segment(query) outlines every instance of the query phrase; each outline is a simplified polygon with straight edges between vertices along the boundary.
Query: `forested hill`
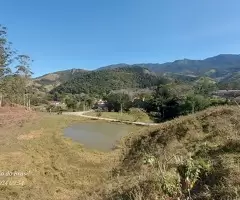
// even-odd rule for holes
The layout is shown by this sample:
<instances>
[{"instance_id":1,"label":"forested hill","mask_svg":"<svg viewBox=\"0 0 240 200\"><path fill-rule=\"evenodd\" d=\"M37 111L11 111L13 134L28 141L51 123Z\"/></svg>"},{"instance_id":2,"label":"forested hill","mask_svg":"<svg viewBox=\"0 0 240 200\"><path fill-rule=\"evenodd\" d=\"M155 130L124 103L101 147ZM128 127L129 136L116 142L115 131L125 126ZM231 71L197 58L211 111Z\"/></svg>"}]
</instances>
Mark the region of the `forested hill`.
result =
<instances>
[{"instance_id":1,"label":"forested hill","mask_svg":"<svg viewBox=\"0 0 240 200\"><path fill-rule=\"evenodd\" d=\"M33 79L36 86L42 87L46 89L47 91L51 90L57 86L69 80L75 76L75 74L84 73L88 71L81 69L71 69L69 70L59 71L52 73L46 74L44 75Z\"/></svg>"},{"instance_id":2,"label":"forested hill","mask_svg":"<svg viewBox=\"0 0 240 200\"><path fill-rule=\"evenodd\" d=\"M159 76L156 76L155 73L150 72L149 70L144 68L135 66L136 67L122 67L114 69L110 69L95 71L91 71L84 73L76 73L74 77L70 80L60 85L51 91L53 93L57 92L60 93L69 93L78 94L82 93L93 94L101 94L106 93L112 90L115 90L129 88L144 88L151 87L157 85L158 81L160 80Z\"/></svg>"},{"instance_id":3,"label":"forested hill","mask_svg":"<svg viewBox=\"0 0 240 200\"><path fill-rule=\"evenodd\" d=\"M222 54L217 56L212 57L201 60L195 60L185 59L161 64L147 63L130 65L125 63L115 64L99 68L93 71L89 71L78 69L74 69L57 72L45 75L34 79L35 84L38 84L38 87L44 87L48 92L56 87L58 87L54 90L62 93L67 92L73 93L86 92L95 92L99 93L98 88L103 88L104 91L130 87L138 87L136 88L147 86L154 84L157 78L156 75L165 75L174 78L188 80L195 80L202 76L207 76L216 80L219 84L221 89L226 89L227 86L230 89L240 89L239 85L240 81L239 75L240 69L240 55L226 54ZM143 80L142 84L139 80ZM102 89L99 91L102 92Z\"/></svg>"}]
</instances>

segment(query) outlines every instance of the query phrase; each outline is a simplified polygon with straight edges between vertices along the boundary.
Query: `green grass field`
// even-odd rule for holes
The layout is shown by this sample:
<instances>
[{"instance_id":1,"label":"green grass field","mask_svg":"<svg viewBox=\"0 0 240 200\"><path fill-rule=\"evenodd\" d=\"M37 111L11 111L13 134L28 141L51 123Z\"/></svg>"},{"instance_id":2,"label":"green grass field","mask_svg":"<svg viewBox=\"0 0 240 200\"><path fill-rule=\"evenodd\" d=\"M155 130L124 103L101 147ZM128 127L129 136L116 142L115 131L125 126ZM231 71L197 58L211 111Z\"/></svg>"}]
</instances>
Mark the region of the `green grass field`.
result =
<instances>
[{"instance_id":1,"label":"green grass field","mask_svg":"<svg viewBox=\"0 0 240 200\"><path fill-rule=\"evenodd\" d=\"M99 117L107 118L116 119L122 121L139 122L144 122L149 123L153 122L147 115L143 117L137 118L135 115L123 112L124 113L116 112L101 112L101 116ZM99 116L96 114L98 113L94 111L92 112L87 113L84 115L95 116Z\"/></svg>"}]
</instances>

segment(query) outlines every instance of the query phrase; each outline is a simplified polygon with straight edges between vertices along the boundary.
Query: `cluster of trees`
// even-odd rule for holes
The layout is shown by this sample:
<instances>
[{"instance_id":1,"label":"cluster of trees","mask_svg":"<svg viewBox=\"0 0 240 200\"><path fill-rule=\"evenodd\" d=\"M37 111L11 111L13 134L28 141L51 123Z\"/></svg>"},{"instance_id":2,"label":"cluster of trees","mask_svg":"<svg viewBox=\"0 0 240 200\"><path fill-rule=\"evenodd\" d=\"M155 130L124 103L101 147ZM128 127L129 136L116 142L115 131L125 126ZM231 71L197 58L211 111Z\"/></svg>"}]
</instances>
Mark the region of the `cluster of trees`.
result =
<instances>
[{"instance_id":1,"label":"cluster of trees","mask_svg":"<svg viewBox=\"0 0 240 200\"><path fill-rule=\"evenodd\" d=\"M32 61L30 57L26 55L20 55L12 48L12 44L8 41L7 34L7 28L1 25L0 26L0 107L5 103L16 104L20 104L25 106L30 107L30 100L33 93L33 88L32 88L30 79L32 74L31 69L31 65ZM15 64L15 66L12 65Z\"/></svg>"},{"instance_id":2,"label":"cluster of trees","mask_svg":"<svg viewBox=\"0 0 240 200\"><path fill-rule=\"evenodd\" d=\"M228 102L220 99L212 99L212 92L216 90L216 85L211 79L207 78L201 78L191 87L186 90L185 91L185 87L179 87L179 84L174 82L168 83L163 83L155 88L152 94L146 93L141 93L137 94L134 98L126 92L113 92L106 96L105 99L107 102L106 107L107 111L111 111L120 112L128 111L132 108L139 108L144 110L152 117L157 121L163 121L168 120L174 118L178 116L196 112L204 109L210 106L215 105L224 104Z\"/></svg>"},{"instance_id":3,"label":"cluster of trees","mask_svg":"<svg viewBox=\"0 0 240 200\"><path fill-rule=\"evenodd\" d=\"M227 101L220 99L215 99L211 96L213 91L217 90L217 85L211 78L203 77L192 83L192 86L187 85L175 80L164 79L158 80L159 84L150 90L142 90L138 89L134 92L129 89L116 90L100 95L90 95L85 93L77 94L69 94L55 92L50 96L54 100L64 102L69 110L84 110L91 109L96 101L102 99L107 103L99 109L110 112L128 112L135 108L143 110L151 117L157 121L163 121L171 119L181 115L183 115L200 111L210 106L226 104Z\"/></svg>"},{"instance_id":4,"label":"cluster of trees","mask_svg":"<svg viewBox=\"0 0 240 200\"><path fill-rule=\"evenodd\" d=\"M83 111L91 109L93 107L94 103L96 100L96 98L87 94L83 93L79 94L73 94L69 93L65 94L61 94L57 92L53 94L51 94L48 96L48 100L52 100L60 102L65 103L66 107L66 109L73 111L77 111L78 110Z\"/></svg>"}]
</instances>

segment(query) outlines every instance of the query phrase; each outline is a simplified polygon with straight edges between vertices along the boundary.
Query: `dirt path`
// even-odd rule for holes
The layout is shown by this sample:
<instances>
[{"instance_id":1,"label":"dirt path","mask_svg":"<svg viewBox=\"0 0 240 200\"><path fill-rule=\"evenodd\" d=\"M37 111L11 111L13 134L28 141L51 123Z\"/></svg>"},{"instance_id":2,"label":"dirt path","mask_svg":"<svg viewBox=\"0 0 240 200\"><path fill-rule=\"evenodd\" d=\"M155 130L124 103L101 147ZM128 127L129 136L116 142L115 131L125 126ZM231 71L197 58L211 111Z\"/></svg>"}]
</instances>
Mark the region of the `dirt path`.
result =
<instances>
[{"instance_id":1,"label":"dirt path","mask_svg":"<svg viewBox=\"0 0 240 200\"><path fill-rule=\"evenodd\" d=\"M74 112L66 112L62 113L65 115L69 115L80 116L85 118L92 119L103 120L113 122L119 122L129 124L131 124L145 126L155 126L160 124L156 123L152 123L138 122L123 121L115 119L109 118L98 117L85 115L85 114L94 111L92 110L88 110L90 111Z\"/></svg>"}]
</instances>

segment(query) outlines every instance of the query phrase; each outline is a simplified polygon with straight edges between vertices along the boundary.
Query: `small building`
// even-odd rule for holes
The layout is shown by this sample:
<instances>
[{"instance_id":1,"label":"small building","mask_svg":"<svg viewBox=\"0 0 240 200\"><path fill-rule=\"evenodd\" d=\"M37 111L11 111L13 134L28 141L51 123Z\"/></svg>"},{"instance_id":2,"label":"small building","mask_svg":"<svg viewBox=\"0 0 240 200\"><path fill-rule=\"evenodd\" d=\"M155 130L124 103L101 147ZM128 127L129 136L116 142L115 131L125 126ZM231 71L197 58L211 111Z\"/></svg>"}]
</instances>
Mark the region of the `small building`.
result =
<instances>
[{"instance_id":1,"label":"small building","mask_svg":"<svg viewBox=\"0 0 240 200\"><path fill-rule=\"evenodd\" d=\"M100 105L105 105L106 103L106 101L104 101L101 99L97 101L97 104Z\"/></svg>"},{"instance_id":2,"label":"small building","mask_svg":"<svg viewBox=\"0 0 240 200\"><path fill-rule=\"evenodd\" d=\"M103 110L107 109L107 101L105 101L101 99L97 101L96 102L94 105L93 109L103 109Z\"/></svg>"},{"instance_id":3,"label":"small building","mask_svg":"<svg viewBox=\"0 0 240 200\"><path fill-rule=\"evenodd\" d=\"M50 105L57 106L64 106L66 104L58 101L50 101L50 103L49 101Z\"/></svg>"}]
</instances>

